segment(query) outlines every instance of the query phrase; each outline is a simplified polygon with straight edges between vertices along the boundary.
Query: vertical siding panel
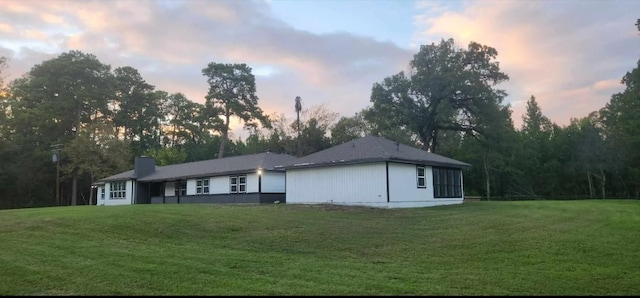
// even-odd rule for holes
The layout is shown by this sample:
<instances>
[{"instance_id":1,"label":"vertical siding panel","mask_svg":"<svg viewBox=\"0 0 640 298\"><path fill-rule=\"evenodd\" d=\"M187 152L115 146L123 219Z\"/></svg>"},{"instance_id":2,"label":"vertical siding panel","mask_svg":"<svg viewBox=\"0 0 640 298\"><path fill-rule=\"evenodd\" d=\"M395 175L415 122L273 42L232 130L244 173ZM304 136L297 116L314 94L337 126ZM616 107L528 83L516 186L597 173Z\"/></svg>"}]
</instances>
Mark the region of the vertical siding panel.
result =
<instances>
[{"instance_id":1,"label":"vertical siding panel","mask_svg":"<svg viewBox=\"0 0 640 298\"><path fill-rule=\"evenodd\" d=\"M368 203L375 204L386 203L386 167L384 162L376 163L325 167L287 170L286 174L287 184L286 182L287 203L332 203L343 204L347 203L362 204Z\"/></svg>"},{"instance_id":2,"label":"vertical siding panel","mask_svg":"<svg viewBox=\"0 0 640 298\"><path fill-rule=\"evenodd\" d=\"M257 173L248 173L250 174L246 174L246 190L247 193L257 193L258 191L258 177ZM239 174L241 175L245 175L245 174Z\"/></svg>"},{"instance_id":3,"label":"vertical siding panel","mask_svg":"<svg viewBox=\"0 0 640 298\"><path fill-rule=\"evenodd\" d=\"M262 193L281 193L285 192L285 172L268 172L264 171L262 177Z\"/></svg>"},{"instance_id":4,"label":"vertical siding panel","mask_svg":"<svg viewBox=\"0 0 640 298\"><path fill-rule=\"evenodd\" d=\"M216 177L212 177L210 180L210 194L229 194L230 183L229 180L229 176L220 176Z\"/></svg>"},{"instance_id":5,"label":"vertical siding panel","mask_svg":"<svg viewBox=\"0 0 640 298\"><path fill-rule=\"evenodd\" d=\"M187 184L186 195L195 195L196 193L196 179L187 179ZM175 196L175 193L174 194Z\"/></svg>"},{"instance_id":6,"label":"vertical siding panel","mask_svg":"<svg viewBox=\"0 0 640 298\"><path fill-rule=\"evenodd\" d=\"M167 181L165 184L165 197L174 196L175 196L175 181Z\"/></svg>"},{"instance_id":7,"label":"vertical siding panel","mask_svg":"<svg viewBox=\"0 0 640 298\"><path fill-rule=\"evenodd\" d=\"M391 197L389 202L425 201L433 198L432 191L433 191L428 182L426 182L426 188L417 188L417 182L416 165L412 164L389 163L389 180ZM429 177L430 167L425 167L425 179L428 181Z\"/></svg>"}]
</instances>

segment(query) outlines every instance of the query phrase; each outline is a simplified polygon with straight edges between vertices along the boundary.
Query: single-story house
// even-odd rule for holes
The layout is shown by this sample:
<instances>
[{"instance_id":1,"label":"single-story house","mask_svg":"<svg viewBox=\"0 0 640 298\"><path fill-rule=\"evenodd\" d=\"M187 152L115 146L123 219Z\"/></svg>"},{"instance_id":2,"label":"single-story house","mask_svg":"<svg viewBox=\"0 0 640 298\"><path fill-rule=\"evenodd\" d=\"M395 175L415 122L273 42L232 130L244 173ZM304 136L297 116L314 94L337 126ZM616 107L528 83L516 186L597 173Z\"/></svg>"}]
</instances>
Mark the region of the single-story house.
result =
<instances>
[{"instance_id":1,"label":"single-story house","mask_svg":"<svg viewBox=\"0 0 640 298\"><path fill-rule=\"evenodd\" d=\"M294 161L295 157L285 154L267 153L231 157L163 166L156 166L154 157L135 157L135 169L98 180L95 184L97 191L97 205L119 205L161 203L252 203L285 202L285 176L284 169L275 167Z\"/></svg>"},{"instance_id":2,"label":"single-story house","mask_svg":"<svg viewBox=\"0 0 640 298\"><path fill-rule=\"evenodd\" d=\"M287 203L316 204L323 203L391 208L406 207L422 207L463 203L464 198L462 169L469 168L470 164L418 149L376 136L368 136L351 141L299 158L284 166L286 170L286 187Z\"/></svg>"}]
</instances>

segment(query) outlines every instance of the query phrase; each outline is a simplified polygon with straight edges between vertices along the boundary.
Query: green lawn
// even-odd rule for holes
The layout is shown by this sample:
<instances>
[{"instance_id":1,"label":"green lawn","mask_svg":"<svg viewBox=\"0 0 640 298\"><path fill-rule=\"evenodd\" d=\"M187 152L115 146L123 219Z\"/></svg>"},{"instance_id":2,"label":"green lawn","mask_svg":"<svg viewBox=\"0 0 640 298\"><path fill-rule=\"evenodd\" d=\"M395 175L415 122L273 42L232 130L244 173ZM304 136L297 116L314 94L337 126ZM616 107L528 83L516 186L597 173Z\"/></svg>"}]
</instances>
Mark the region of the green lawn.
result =
<instances>
[{"instance_id":1,"label":"green lawn","mask_svg":"<svg viewBox=\"0 0 640 298\"><path fill-rule=\"evenodd\" d=\"M43 208L0 211L0 295L342 295L640 295L640 201L592 200L577 201L472 202L454 206L393 210L324 206L278 205L142 205L113 207L91 206Z\"/></svg>"}]
</instances>

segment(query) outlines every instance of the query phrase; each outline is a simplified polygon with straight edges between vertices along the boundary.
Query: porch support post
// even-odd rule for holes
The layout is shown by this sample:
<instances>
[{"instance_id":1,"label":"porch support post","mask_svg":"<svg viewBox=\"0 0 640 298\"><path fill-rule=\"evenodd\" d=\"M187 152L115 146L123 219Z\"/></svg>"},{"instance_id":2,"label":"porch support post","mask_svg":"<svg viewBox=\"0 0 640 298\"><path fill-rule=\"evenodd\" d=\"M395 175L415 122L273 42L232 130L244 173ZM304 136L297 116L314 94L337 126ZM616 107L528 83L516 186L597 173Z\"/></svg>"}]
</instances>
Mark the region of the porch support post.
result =
<instances>
[{"instance_id":1,"label":"porch support post","mask_svg":"<svg viewBox=\"0 0 640 298\"><path fill-rule=\"evenodd\" d=\"M165 204L166 202L166 181L163 181L162 184L162 203Z\"/></svg>"}]
</instances>

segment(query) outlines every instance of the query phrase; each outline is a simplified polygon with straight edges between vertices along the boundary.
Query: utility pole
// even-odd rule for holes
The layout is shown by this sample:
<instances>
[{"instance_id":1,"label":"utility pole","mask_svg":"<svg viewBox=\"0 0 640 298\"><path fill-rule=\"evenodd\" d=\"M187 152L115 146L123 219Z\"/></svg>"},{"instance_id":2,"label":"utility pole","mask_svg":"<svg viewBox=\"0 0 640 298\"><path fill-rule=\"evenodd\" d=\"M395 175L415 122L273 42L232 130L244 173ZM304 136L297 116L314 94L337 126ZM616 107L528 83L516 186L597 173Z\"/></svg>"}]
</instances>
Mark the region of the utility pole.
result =
<instances>
[{"instance_id":1,"label":"utility pole","mask_svg":"<svg viewBox=\"0 0 640 298\"><path fill-rule=\"evenodd\" d=\"M74 138L77 139L79 135L81 127L81 114L83 105L82 101L78 100L75 88L72 86L68 88L72 91L74 100L76 101L76 123L72 129L75 134ZM77 205L77 193L78 173L74 170L73 174L72 183L72 192L71 205Z\"/></svg>"},{"instance_id":2,"label":"utility pole","mask_svg":"<svg viewBox=\"0 0 640 298\"><path fill-rule=\"evenodd\" d=\"M60 198L60 190L59 192L60 184L60 166L59 164L60 158L59 154L61 150L62 144L55 144L51 146L53 148L53 152L52 159L55 164L56 162L56 195L55 193L56 201L56 205L59 206L61 205Z\"/></svg>"}]
</instances>

